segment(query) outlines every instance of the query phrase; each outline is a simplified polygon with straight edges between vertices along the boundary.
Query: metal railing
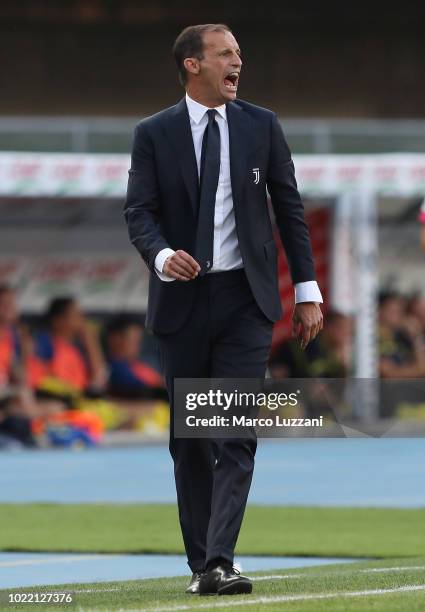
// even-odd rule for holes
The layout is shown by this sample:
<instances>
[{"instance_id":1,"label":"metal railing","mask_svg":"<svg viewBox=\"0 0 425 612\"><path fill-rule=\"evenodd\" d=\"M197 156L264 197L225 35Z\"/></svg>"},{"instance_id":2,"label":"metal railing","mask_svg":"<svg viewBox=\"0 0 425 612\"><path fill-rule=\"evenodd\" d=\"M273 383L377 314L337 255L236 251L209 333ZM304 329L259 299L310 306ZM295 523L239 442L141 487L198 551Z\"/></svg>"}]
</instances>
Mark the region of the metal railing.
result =
<instances>
[{"instance_id":1,"label":"metal railing","mask_svg":"<svg viewBox=\"0 0 425 612\"><path fill-rule=\"evenodd\" d=\"M20 151L126 153L130 150L134 127L141 118L87 117L34 117L0 116L0 151ZM425 152L425 120L326 119L316 118L307 119L288 119L281 121L289 143L294 153L314 153L318 154L349 153L420 152Z\"/></svg>"}]
</instances>

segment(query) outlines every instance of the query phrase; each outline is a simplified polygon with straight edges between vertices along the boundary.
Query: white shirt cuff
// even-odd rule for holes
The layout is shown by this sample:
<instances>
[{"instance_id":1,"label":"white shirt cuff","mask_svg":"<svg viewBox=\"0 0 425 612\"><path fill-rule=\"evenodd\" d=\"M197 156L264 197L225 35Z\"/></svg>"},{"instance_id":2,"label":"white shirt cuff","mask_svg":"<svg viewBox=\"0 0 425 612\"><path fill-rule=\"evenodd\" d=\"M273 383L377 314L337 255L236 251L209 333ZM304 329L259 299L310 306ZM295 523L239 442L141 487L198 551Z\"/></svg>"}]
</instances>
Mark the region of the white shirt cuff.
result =
<instances>
[{"instance_id":1,"label":"white shirt cuff","mask_svg":"<svg viewBox=\"0 0 425 612\"><path fill-rule=\"evenodd\" d=\"M323 299L320 290L316 281L308 281L295 284L295 303L306 302L316 302L323 303Z\"/></svg>"},{"instance_id":2,"label":"white shirt cuff","mask_svg":"<svg viewBox=\"0 0 425 612\"><path fill-rule=\"evenodd\" d=\"M159 278L163 281L169 282L170 281L174 281L175 279L163 273L163 267L166 259L175 253L174 249L169 248L165 248L160 251L156 256L154 265L155 267L155 271Z\"/></svg>"}]
</instances>

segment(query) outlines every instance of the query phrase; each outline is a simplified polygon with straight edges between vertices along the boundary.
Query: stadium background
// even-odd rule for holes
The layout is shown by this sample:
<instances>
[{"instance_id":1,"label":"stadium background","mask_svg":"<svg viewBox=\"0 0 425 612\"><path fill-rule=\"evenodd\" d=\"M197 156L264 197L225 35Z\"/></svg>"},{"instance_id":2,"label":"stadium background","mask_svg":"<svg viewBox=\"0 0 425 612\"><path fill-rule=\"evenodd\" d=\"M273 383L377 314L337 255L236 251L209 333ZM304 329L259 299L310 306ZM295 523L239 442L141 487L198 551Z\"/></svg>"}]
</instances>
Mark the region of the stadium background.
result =
<instances>
[{"instance_id":1,"label":"stadium background","mask_svg":"<svg viewBox=\"0 0 425 612\"><path fill-rule=\"evenodd\" d=\"M129 243L122 217L125 177L134 126L140 118L173 103L182 95L170 53L171 41L187 21L227 20L237 33L245 57L240 96L278 111L297 165L297 175L304 198L315 254L318 279L325 297L325 307L349 316L354 331L339 351L352 353L345 373L363 377L376 376L380 369L379 339L376 326L376 297L378 290L401 290L405 298L423 292L421 241L418 214L425 187L424 157L425 122L421 117L425 95L421 78L425 54L421 27L422 3L410 3L403 15L385 3L346 8L342 13L331 3L317 9L307 2L284 10L271 3L233 3L231 7L204 5L146 2L82 2L42 3L27 1L19 5L5 3L0 10L0 21L4 58L0 78L4 94L0 100L1 206L0 280L15 285L20 312L32 331L42 326L50 300L59 295L73 294L101 331L105 323L119 312L143 315L147 296L147 272ZM275 328L274 353L289 338L292 289L283 252L280 256L281 293L287 316ZM414 362L420 374L424 369L411 336L390 354L394 364ZM150 336L145 334L143 358L155 368L158 362ZM422 337L425 317L423 300L417 307ZM377 402L364 408L365 417L379 413ZM417 155L392 157L384 154L404 152ZM330 369L325 376L340 376L340 370ZM377 260L363 270L359 262ZM346 203L352 188L358 196ZM403 302L399 315L410 306ZM357 212L364 206L364 219Z\"/></svg>"},{"instance_id":2,"label":"stadium background","mask_svg":"<svg viewBox=\"0 0 425 612\"><path fill-rule=\"evenodd\" d=\"M134 126L143 117L175 103L182 96L170 50L174 38L186 24L221 20L232 28L242 49L244 63L239 96L277 111L293 153L314 245L319 283L324 292L327 310L343 316L333 328L334 344L314 350L304 372L333 377L374 376L416 378L415 391L387 409L385 392L375 406L363 400L350 409L357 422L355 432L386 433L401 421L406 436L424 430L425 410L423 399L425 320L423 263L425 239L419 211L425 196L425 40L423 36L424 3L412 1L401 7L385 2L351 5L329 2L318 5L303 1L287 8L274 2L187 3L122 0L64 0L60 2L24 0L18 4L8 0L0 5L0 282L14 286L20 319L16 326L34 335L43 327L50 300L68 294L76 297L101 350L106 350L105 326L122 313L142 322L147 294L147 272L129 243L122 213L126 174ZM115 487L141 449L147 462L154 460L145 446L155 440L166 470L167 407L160 388L152 384L135 398L110 394L110 388L76 390L58 379L29 390L23 369L2 372L0 407L0 438L3 449L21 450L21 465L11 457L1 501L5 503L122 501ZM332 480L334 446L323 440L319 461L312 446L289 488L310 491L315 469L326 469L326 497L286 494L284 482L276 499L266 489L253 489L255 503L300 504L312 510L320 503L343 504L337 491L343 491L351 505L423 506L418 458L424 447L406 438L380 459L378 447L363 445L364 471L372 460L377 477L360 478L350 495L341 483L346 474L356 474L356 446L351 447L352 460L338 482ZM121 451L102 447L136 445L136 454L114 454L122 472L114 472L106 485L89 461L66 447L98 446L100 465L106 452ZM11 536L3 534L2 550L43 550L20 518ZM283 254L280 261L282 299L287 304L287 317L276 328L274 356L287 338L292 293ZM277 442L267 450L267 465L278 474L282 452L289 471L299 452ZM130 496L129 501L173 501L172 481L161 482L157 497L148 478L140 498ZM397 318L382 336L378 293L385 291ZM137 361L154 369L159 365L153 339L145 333ZM52 462L46 449L46 461L31 472L33 446L64 447ZM286 347L272 363L271 375L285 373L294 365ZM49 491L71 464L71 495ZM376 487L380 475L392 476L397 465L399 474L379 498ZM373 546L360 550L341 547L337 555L374 557ZM90 479L103 481L98 498L89 497ZM336 549L325 549L308 548L307 553L331 556ZM39 491L37 470L43 471L48 489ZM94 545L77 543L76 550L94 551ZM424 554L419 541L407 554ZM391 369L382 369L382 359L390 359ZM77 483L87 465L85 485ZM4 367L6 353L2 344L0 364ZM53 518L61 526L61 510ZM74 550L68 540L62 550ZM24 485L28 496L17 494ZM326 367L320 370L324 350ZM289 552L282 543L281 554Z\"/></svg>"}]
</instances>

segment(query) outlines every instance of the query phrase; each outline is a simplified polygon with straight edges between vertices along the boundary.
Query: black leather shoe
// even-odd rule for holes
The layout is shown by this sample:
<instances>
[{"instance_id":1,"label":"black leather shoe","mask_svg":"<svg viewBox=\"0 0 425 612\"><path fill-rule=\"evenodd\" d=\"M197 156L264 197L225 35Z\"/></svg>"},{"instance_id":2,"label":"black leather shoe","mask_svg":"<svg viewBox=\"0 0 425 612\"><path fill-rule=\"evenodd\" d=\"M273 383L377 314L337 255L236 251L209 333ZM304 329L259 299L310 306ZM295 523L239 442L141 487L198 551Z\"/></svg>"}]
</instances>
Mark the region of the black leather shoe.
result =
<instances>
[{"instance_id":1,"label":"black leather shoe","mask_svg":"<svg viewBox=\"0 0 425 612\"><path fill-rule=\"evenodd\" d=\"M188 586L185 591L185 593L192 594L199 594L199 585L201 577L204 574L201 572L194 572L192 576L191 580Z\"/></svg>"},{"instance_id":2,"label":"black leather shoe","mask_svg":"<svg viewBox=\"0 0 425 612\"><path fill-rule=\"evenodd\" d=\"M245 576L240 575L240 572L229 565L222 564L202 574L199 584L199 595L210 595L214 594L223 595L248 594L252 592L252 582Z\"/></svg>"}]
</instances>

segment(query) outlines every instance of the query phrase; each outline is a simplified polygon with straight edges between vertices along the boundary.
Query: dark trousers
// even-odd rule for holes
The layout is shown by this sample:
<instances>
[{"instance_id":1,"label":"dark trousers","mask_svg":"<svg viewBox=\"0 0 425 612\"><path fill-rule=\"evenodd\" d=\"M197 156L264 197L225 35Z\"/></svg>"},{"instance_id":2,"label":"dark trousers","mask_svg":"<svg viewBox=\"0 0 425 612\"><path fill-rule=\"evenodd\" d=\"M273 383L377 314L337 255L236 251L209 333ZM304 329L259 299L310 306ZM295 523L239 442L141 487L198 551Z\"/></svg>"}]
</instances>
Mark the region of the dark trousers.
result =
<instances>
[{"instance_id":1,"label":"dark trousers","mask_svg":"<svg viewBox=\"0 0 425 612\"><path fill-rule=\"evenodd\" d=\"M250 439L197 439L175 438L173 431L173 378L264 378L271 342L273 325L260 310L254 298L243 270L209 274L192 282L199 284L191 316L178 332L168 335L157 335L171 405L170 434L170 452L173 458L180 522L189 566L193 572L202 570L210 560L221 556L233 563L234 550L242 521L252 478L257 443L255 433ZM174 307L170 303L170 317Z\"/></svg>"}]
</instances>

